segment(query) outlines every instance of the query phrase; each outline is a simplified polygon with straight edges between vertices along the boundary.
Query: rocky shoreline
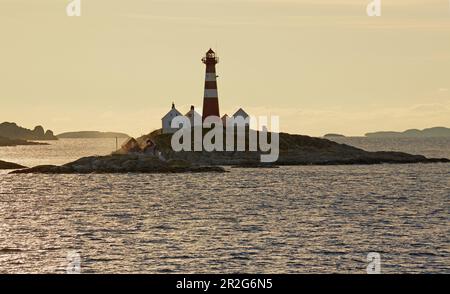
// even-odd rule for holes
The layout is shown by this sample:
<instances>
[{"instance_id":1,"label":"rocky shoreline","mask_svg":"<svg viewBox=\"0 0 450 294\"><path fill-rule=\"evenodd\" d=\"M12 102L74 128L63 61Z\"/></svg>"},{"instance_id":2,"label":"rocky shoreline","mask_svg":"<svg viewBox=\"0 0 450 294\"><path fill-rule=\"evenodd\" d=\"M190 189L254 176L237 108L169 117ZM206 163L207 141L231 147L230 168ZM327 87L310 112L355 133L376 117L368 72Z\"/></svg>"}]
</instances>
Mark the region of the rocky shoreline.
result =
<instances>
[{"instance_id":1,"label":"rocky shoreline","mask_svg":"<svg viewBox=\"0 0 450 294\"><path fill-rule=\"evenodd\" d=\"M168 134L162 134L155 132L137 139L138 143L150 139L154 142L164 157L172 159L183 160L203 165L233 166L248 167L261 167L291 165L356 165L379 164L401 164L450 162L448 158L430 158L420 155L414 155L401 152L382 151L378 152L370 152L351 146L320 138L298 135L284 133L280 133L279 157L277 161L272 164L262 164L260 161L261 152L175 152L170 148L171 136Z\"/></svg>"},{"instance_id":2,"label":"rocky shoreline","mask_svg":"<svg viewBox=\"0 0 450 294\"><path fill-rule=\"evenodd\" d=\"M181 158L164 161L153 156L143 155L116 155L85 157L70 163L61 166L49 165L43 165L30 168L27 168L11 163L0 162L0 169L17 169L12 174L91 174L120 173L194 173L211 172L222 173L227 171L221 166L230 166L234 168L277 168L281 166L310 165L353 165L384 164L433 163L450 163L449 159L430 159L423 156L394 152L375 152L363 157L334 159L319 158L315 161L307 160L292 155L287 157L280 157L279 161L273 164L262 164L256 161L259 157L255 154L237 153L224 154L210 153L206 154L198 153L188 153L182 152L176 154Z\"/></svg>"},{"instance_id":3,"label":"rocky shoreline","mask_svg":"<svg viewBox=\"0 0 450 294\"><path fill-rule=\"evenodd\" d=\"M426 158L425 156L408 154L399 152L366 152L365 151L352 154L334 154L326 152L307 152L309 153L295 152L281 153L277 162L270 164L262 164L259 162L260 158L260 153L254 152L216 152L212 153L206 152L181 152L170 154L169 158L186 161L208 166L226 166L249 167L295 166L296 165L362 165L385 164L402 164L425 163L448 163L450 160L445 158Z\"/></svg>"},{"instance_id":4,"label":"rocky shoreline","mask_svg":"<svg viewBox=\"0 0 450 294\"><path fill-rule=\"evenodd\" d=\"M88 174L95 173L99 174L110 173L190 173L213 172L221 173L226 172L224 168L216 166L208 166L194 165L188 162L181 160L175 160L163 161L155 157L140 155L112 155L108 156L101 156L85 157L70 163L61 166L47 165L43 165L25 169L21 169L11 172L15 174L27 174L31 173L50 174Z\"/></svg>"},{"instance_id":5,"label":"rocky shoreline","mask_svg":"<svg viewBox=\"0 0 450 294\"><path fill-rule=\"evenodd\" d=\"M3 137L11 139L30 140L57 140L58 138L54 135L52 131L50 130L45 131L42 126L37 126L32 130L19 126L15 123L8 122L0 123L0 137Z\"/></svg>"},{"instance_id":6,"label":"rocky shoreline","mask_svg":"<svg viewBox=\"0 0 450 294\"><path fill-rule=\"evenodd\" d=\"M119 152L108 156L99 156L85 157L70 163L61 166L47 165L30 168L18 167L13 173L77 174L102 173L186 173L209 172L225 172L224 166L229 166L237 168L275 168L281 166L308 165L356 165L434 163L450 163L450 159L442 158L430 158L420 155L415 155L399 152L370 152L354 147L324 139L298 135L280 134L280 151L278 161L269 164L260 162L260 152L174 152L170 146L171 135L156 133L133 140L137 146L143 142L150 140L154 143L156 147L151 154L139 151L133 151L128 154ZM142 150L135 146L135 150Z\"/></svg>"}]
</instances>

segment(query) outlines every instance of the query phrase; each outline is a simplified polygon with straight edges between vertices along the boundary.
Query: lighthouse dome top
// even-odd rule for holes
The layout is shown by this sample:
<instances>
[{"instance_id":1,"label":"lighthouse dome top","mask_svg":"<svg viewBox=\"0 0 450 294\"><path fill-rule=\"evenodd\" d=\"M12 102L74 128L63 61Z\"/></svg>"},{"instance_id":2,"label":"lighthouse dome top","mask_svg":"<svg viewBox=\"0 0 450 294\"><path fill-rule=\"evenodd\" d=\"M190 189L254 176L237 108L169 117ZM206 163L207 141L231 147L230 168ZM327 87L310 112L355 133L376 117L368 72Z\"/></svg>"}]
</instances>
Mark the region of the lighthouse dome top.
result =
<instances>
[{"instance_id":1,"label":"lighthouse dome top","mask_svg":"<svg viewBox=\"0 0 450 294\"><path fill-rule=\"evenodd\" d=\"M202 58L203 63L208 64L208 63L213 64L217 64L219 62L219 58L217 57L215 52L211 48L206 52L205 57Z\"/></svg>"}]
</instances>

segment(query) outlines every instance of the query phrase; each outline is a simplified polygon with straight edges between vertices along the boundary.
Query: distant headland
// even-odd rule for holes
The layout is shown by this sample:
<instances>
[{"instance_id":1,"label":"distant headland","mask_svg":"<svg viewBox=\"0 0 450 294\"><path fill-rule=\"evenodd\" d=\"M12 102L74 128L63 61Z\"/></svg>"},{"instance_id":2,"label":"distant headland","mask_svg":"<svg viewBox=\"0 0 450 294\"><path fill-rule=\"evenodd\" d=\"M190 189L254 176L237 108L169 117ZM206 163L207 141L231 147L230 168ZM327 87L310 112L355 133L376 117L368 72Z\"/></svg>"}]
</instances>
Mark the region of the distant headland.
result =
<instances>
[{"instance_id":1,"label":"distant headland","mask_svg":"<svg viewBox=\"0 0 450 294\"><path fill-rule=\"evenodd\" d=\"M59 139L74 138L127 138L131 137L128 134L116 132L109 132L89 131L79 131L77 132L67 132L59 134L55 137L61 138Z\"/></svg>"},{"instance_id":2,"label":"distant headland","mask_svg":"<svg viewBox=\"0 0 450 294\"><path fill-rule=\"evenodd\" d=\"M450 138L450 128L442 127L432 127L434 128L429 128L421 130L416 129L412 129L401 132L386 131L367 133L365 135L366 137L383 138L426 138L441 137L445 137Z\"/></svg>"},{"instance_id":3,"label":"distant headland","mask_svg":"<svg viewBox=\"0 0 450 294\"><path fill-rule=\"evenodd\" d=\"M4 122L0 124L0 137L15 140L57 140L58 138L54 135L52 131L50 130L45 131L42 126L37 126L32 130L19 126L15 123L9 122Z\"/></svg>"},{"instance_id":4,"label":"distant headland","mask_svg":"<svg viewBox=\"0 0 450 294\"><path fill-rule=\"evenodd\" d=\"M326 134L322 137L327 138L339 138L346 137L346 136L341 134L329 133L330 134Z\"/></svg>"}]
</instances>

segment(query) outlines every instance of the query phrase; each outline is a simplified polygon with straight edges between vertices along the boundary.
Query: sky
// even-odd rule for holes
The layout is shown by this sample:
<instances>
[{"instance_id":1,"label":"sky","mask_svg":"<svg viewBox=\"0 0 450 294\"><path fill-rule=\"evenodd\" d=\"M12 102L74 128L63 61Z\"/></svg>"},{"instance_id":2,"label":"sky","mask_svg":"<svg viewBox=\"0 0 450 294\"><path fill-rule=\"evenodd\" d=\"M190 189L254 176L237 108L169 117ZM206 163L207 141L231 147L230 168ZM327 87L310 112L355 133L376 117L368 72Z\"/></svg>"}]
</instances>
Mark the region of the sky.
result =
<instances>
[{"instance_id":1,"label":"sky","mask_svg":"<svg viewBox=\"0 0 450 294\"><path fill-rule=\"evenodd\" d=\"M221 113L233 114L240 106L252 115L279 115L281 131L317 136L333 133L357 136L368 132L386 130L400 131L412 128L424 128L438 126L450 127L450 0L382 0L382 16L367 17L366 7L372 0L81 0L81 17L68 17L65 8L72 0L0 0L0 121L12 121L30 129L39 124L57 133L84 130L121 131L136 137L161 127L161 118L169 111L172 101L183 114L194 104L201 113L205 68L200 59L211 46L221 58L217 70Z\"/></svg>"}]
</instances>

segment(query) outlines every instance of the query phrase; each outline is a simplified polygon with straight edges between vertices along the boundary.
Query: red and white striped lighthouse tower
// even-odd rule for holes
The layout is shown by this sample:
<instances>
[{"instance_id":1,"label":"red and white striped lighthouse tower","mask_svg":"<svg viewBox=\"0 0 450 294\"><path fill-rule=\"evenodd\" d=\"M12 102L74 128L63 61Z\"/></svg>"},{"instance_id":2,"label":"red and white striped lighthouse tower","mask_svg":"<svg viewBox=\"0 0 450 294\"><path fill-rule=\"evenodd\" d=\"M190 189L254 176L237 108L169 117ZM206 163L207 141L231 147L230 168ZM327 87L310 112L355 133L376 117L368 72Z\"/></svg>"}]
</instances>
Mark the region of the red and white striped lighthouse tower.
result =
<instances>
[{"instance_id":1,"label":"red and white striped lighthouse tower","mask_svg":"<svg viewBox=\"0 0 450 294\"><path fill-rule=\"evenodd\" d=\"M217 85L216 64L220 61L213 50L210 48L205 57L202 58L202 62L206 65L205 86L204 92L203 111L203 115L202 117L203 121L210 116L216 116L220 118L218 95Z\"/></svg>"}]
</instances>

